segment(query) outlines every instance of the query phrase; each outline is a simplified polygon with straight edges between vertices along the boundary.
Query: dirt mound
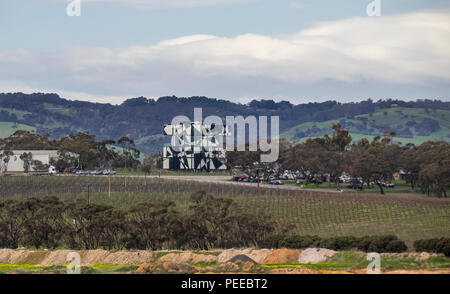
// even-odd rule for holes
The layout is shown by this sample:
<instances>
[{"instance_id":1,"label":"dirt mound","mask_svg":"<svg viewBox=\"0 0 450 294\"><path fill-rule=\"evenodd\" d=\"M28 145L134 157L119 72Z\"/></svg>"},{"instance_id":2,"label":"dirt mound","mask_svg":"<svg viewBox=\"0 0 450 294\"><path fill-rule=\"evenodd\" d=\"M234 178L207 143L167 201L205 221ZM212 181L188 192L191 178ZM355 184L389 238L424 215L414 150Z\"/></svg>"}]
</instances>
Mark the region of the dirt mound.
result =
<instances>
[{"instance_id":1,"label":"dirt mound","mask_svg":"<svg viewBox=\"0 0 450 294\"><path fill-rule=\"evenodd\" d=\"M130 264L140 264L152 262L154 260L152 251L148 251L140 250L141 251L137 251L127 252L119 251L111 253L107 256L106 257L102 263L107 264L119 265Z\"/></svg>"},{"instance_id":2,"label":"dirt mound","mask_svg":"<svg viewBox=\"0 0 450 294\"><path fill-rule=\"evenodd\" d=\"M71 263L67 261L67 255L72 252L76 252L72 250L57 250L55 251L49 251L46 255L41 261L36 264L41 265L62 265Z\"/></svg>"},{"instance_id":3,"label":"dirt mound","mask_svg":"<svg viewBox=\"0 0 450 294\"><path fill-rule=\"evenodd\" d=\"M262 263L262 261L273 251L269 249L259 249L261 250L253 249L228 249L228 250L221 251L223 252L218 256L218 262L224 263L225 262L238 255L245 255L252 259L253 260L258 263Z\"/></svg>"},{"instance_id":4,"label":"dirt mound","mask_svg":"<svg viewBox=\"0 0 450 294\"><path fill-rule=\"evenodd\" d=\"M125 251L110 252L103 250L83 250L79 251L69 250L59 250L55 251L49 251L47 255L37 264L42 265L61 265L68 264L67 257L68 253L74 252L79 253L81 258L81 264L84 265L107 264L117 265L132 264L140 264L153 261L153 256L152 252L148 251L135 251L131 252Z\"/></svg>"},{"instance_id":5,"label":"dirt mound","mask_svg":"<svg viewBox=\"0 0 450 294\"><path fill-rule=\"evenodd\" d=\"M229 262L227 263L222 264L218 265L214 270L211 271L222 272L232 272L240 270L238 265L234 263Z\"/></svg>"},{"instance_id":6,"label":"dirt mound","mask_svg":"<svg viewBox=\"0 0 450 294\"><path fill-rule=\"evenodd\" d=\"M217 256L209 254L199 254L187 252L183 252L181 253L170 253L161 257L159 260L161 262L168 262L180 264L191 264L206 263L217 262L218 258Z\"/></svg>"},{"instance_id":7,"label":"dirt mound","mask_svg":"<svg viewBox=\"0 0 450 294\"><path fill-rule=\"evenodd\" d=\"M237 263L247 263L249 262L253 264L258 264L254 260L247 256L242 254L232 257L229 261L228 259L228 262Z\"/></svg>"},{"instance_id":8,"label":"dirt mound","mask_svg":"<svg viewBox=\"0 0 450 294\"><path fill-rule=\"evenodd\" d=\"M285 249L277 249L279 250L275 250L268 255L262 262L264 264L285 264L296 263L300 254L301 250Z\"/></svg>"},{"instance_id":9,"label":"dirt mound","mask_svg":"<svg viewBox=\"0 0 450 294\"><path fill-rule=\"evenodd\" d=\"M4 249L0 250L0 263L7 264L16 264L22 262L20 261L24 259L33 251L25 250L19 250L7 249Z\"/></svg>"},{"instance_id":10,"label":"dirt mound","mask_svg":"<svg viewBox=\"0 0 450 294\"><path fill-rule=\"evenodd\" d=\"M327 261L330 257L334 256L337 252L332 250L320 248L309 248L307 249L302 251L299 256L297 262L300 263L304 264L311 263L319 263Z\"/></svg>"},{"instance_id":11,"label":"dirt mound","mask_svg":"<svg viewBox=\"0 0 450 294\"><path fill-rule=\"evenodd\" d=\"M435 253L421 252L422 253L414 252L406 252L402 253L381 253L381 257L388 257L407 258L412 258L416 260L417 261L425 261L431 258L439 256L440 255Z\"/></svg>"},{"instance_id":12,"label":"dirt mound","mask_svg":"<svg viewBox=\"0 0 450 294\"><path fill-rule=\"evenodd\" d=\"M417 261L424 261L437 256L439 255L435 253L431 253L423 252L418 254L413 258Z\"/></svg>"},{"instance_id":13,"label":"dirt mound","mask_svg":"<svg viewBox=\"0 0 450 294\"><path fill-rule=\"evenodd\" d=\"M317 270L315 270L300 268L277 268L279 269L274 269L270 270L269 274L317 274L321 273Z\"/></svg>"},{"instance_id":14,"label":"dirt mound","mask_svg":"<svg viewBox=\"0 0 450 294\"><path fill-rule=\"evenodd\" d=\"M280 268L278 269L274 269L270 270L269 274L354 274L351 272L345 271L341 271L321 270L317 270L301 268Z\"/></svg>"},{"instance_id":15,"label":"dirt mound","mask_svg":"<svg viewBox=\"0 0 450 294\"><path fill-rule=\"evenodd\" d=\"M136 271L136 273L150 273L152 268L152 264L148 263L143 263Z\"/></svg>"},{"instance_id":16,"label":"dirt mound","mask_svg":"<svg viewBox=\"0 0 450 294\"><path fill-rule=\"evenodd\" d=\"M136 273L151 273L155 274L172 273L178 273L182 274L193 273L196 271L193 266L187 264L175 263L168 261L163 261L159 260L153 264L146 263L141 265L136 271Z\"/></svg>"},{"instance_id":17,"label":"dirt mound","mask_svg":"<svg viewBox=\"0 0 450 294\"><path fill-rule=\"evenodd\" d=\"M110 252L105 250L87 250L85 251L81 251L80 256L81 254L82 264L91 265L104 263L103 261L109 256Z\"/></svg>"}]
</instances>

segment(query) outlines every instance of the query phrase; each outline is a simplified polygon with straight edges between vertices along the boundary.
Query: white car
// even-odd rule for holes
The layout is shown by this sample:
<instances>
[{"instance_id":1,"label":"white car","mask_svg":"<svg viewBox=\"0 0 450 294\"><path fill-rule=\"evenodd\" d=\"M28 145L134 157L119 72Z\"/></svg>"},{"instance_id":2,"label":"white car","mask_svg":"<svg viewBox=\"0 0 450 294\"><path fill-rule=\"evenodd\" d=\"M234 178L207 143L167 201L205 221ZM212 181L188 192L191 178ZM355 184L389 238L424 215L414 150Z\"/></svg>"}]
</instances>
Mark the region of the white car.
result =
<instances>
[{"instance_id":1,"label":"white car","mask_svg":"<svg viewBox=\"0 0 450 294\"><path fill-rule=\"evenodd\" d=\"M56 174L57 172L56 168L53 166L49 166L48 173L51 174Z\"/></svg>"}]
</instances>

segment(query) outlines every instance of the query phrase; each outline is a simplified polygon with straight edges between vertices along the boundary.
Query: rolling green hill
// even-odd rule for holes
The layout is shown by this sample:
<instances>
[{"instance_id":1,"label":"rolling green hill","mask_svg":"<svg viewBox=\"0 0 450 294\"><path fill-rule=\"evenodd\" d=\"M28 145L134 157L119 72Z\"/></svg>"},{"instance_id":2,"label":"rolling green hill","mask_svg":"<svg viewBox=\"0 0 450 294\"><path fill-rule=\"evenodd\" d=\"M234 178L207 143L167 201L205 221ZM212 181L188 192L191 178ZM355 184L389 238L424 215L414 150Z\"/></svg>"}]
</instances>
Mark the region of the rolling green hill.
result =
<instances>
[{"instance_id":1,"label":"rolling green hill","mask_svg":"<svg viewBox=\"0 0 450 294\"><path fill-rule=\"evenodd\" d=\"M375 101L369 99L357 102L345 103L334 101L304 103L295 105L287 101L276 102L272 100L254 100L246 104L236 103L226 100L204 97L181 97L169 96L156 99L141 97L129 99L118 105L69 100L52 93L0 93L0 123L0 138L10 135L16 130L34 130L38 135L49 134L51 138L58 139L71 133L85 131L95 135L97 140L111 139L116 140L125 135L135 141L138 149L145 155L151 155L162 151L164 144L169 142L170 138L162 134L163 125L171 122L175 116L184 115L193 119L194 108L202 108L204 118L210 115L218 115L225 121L226 116L278 116L280 120L280 132L293 141L300 141L306 138L321 136L331 132L331 124L338 122L350 130L355 140L363 136L370 137L394 130L401 141L405 143L409 142L420 143L427 140L450 140L450 102L435 100L404 101L391 99Z\"/></svg>"},{"instance_id":2,"label":"rolling green hill","mask_svg":"<svg viewBox=\"0 0 450 294\"><path fill-rule=\"evenodd\" d=\"M437 140L450 141L450 111L446 110L436 109L431 110L423 108L390 107L392 108L378 109L374 113L352 116L348 116L336 119L319 122L308 122L297 125L282 133L281 137L284 137L293 142L301 142L309 138L319 137L333 132L331 125L339 123L345 128L349 130L354 142L366 136L370 141L374 136L387 134L391 131L395 131L396 135L393 140L404 144L413 143L417 145L429 140Z\"/></svg>"},{"instance_id":3,"label":"rolling green hill","mask_svg":"<svg viewBox=\"0 0 450 294\"><path fill-rule=\"evenodd\" d=\"M12 122L0 122L0 138L8 137L8 136L12 135L15 131L20 130L32 131L36 131L36 128L23 124L14 123Z\"/></svg>"}]
</instances>

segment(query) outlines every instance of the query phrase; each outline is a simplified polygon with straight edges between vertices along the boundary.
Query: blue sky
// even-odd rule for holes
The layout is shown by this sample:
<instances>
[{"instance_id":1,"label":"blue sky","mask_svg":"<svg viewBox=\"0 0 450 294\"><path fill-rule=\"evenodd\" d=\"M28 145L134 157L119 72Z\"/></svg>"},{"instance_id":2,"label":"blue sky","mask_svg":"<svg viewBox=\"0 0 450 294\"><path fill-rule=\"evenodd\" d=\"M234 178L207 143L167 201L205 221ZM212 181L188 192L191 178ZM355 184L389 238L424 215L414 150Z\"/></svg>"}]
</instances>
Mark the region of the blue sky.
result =
<instances>
[{"instance_id":1,"label":"blue sky","mask_svg":"<svg viewBox=\"0 0 450 294\"><path fill-rule=\"evenodd\" d=\"M116 103L126 98L141 95L155 97L174 94L179 96L202 95L244 102L254 98L268 98L296 103L332 99L343 101L353 101L368 98L400 98L404 99L433 98L449 100L449 56L445 51L449 40L450 2L438 0L381 0L381 17L367 17L366 8L371 1L363 0L328 1L324 0L233 0L81 0L81 17L69 17L66 13L67 0L1 0L0 8L0 91L57 92L68 98ZM373 34L375 39L370 43L358 27L365 28L367 34ZM384 31L388 36L386 40L380 41Z\"/></svg>"}]
</instances>

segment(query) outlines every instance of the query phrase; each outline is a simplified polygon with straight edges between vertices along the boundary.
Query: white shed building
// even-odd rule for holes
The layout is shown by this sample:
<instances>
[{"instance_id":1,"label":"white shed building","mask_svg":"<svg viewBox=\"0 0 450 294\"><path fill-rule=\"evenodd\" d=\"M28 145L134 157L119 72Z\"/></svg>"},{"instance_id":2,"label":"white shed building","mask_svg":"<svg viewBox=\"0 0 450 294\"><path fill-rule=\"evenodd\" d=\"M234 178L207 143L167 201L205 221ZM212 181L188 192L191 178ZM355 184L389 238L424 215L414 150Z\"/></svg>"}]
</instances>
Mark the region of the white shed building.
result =
<instances>
[{"instance_id":1,"label":"white shed building","mask_svg":"<svg viewBox=\"0 0 450 294\"><path fill-rule=\"evenodd\" d=\"M51 158L58 159L58 150L12 150L13 155L10 156L6 166L5 158L2 158L0 165L0 172L24 172L24 161L19 157L24 153L32 153L32 160L37 160L41 162L45 165L50 165ZM32 167L30 167L30 171L34 171ZM4 153L1 150L0 153Z\"/></svg>"}]
</instances>

